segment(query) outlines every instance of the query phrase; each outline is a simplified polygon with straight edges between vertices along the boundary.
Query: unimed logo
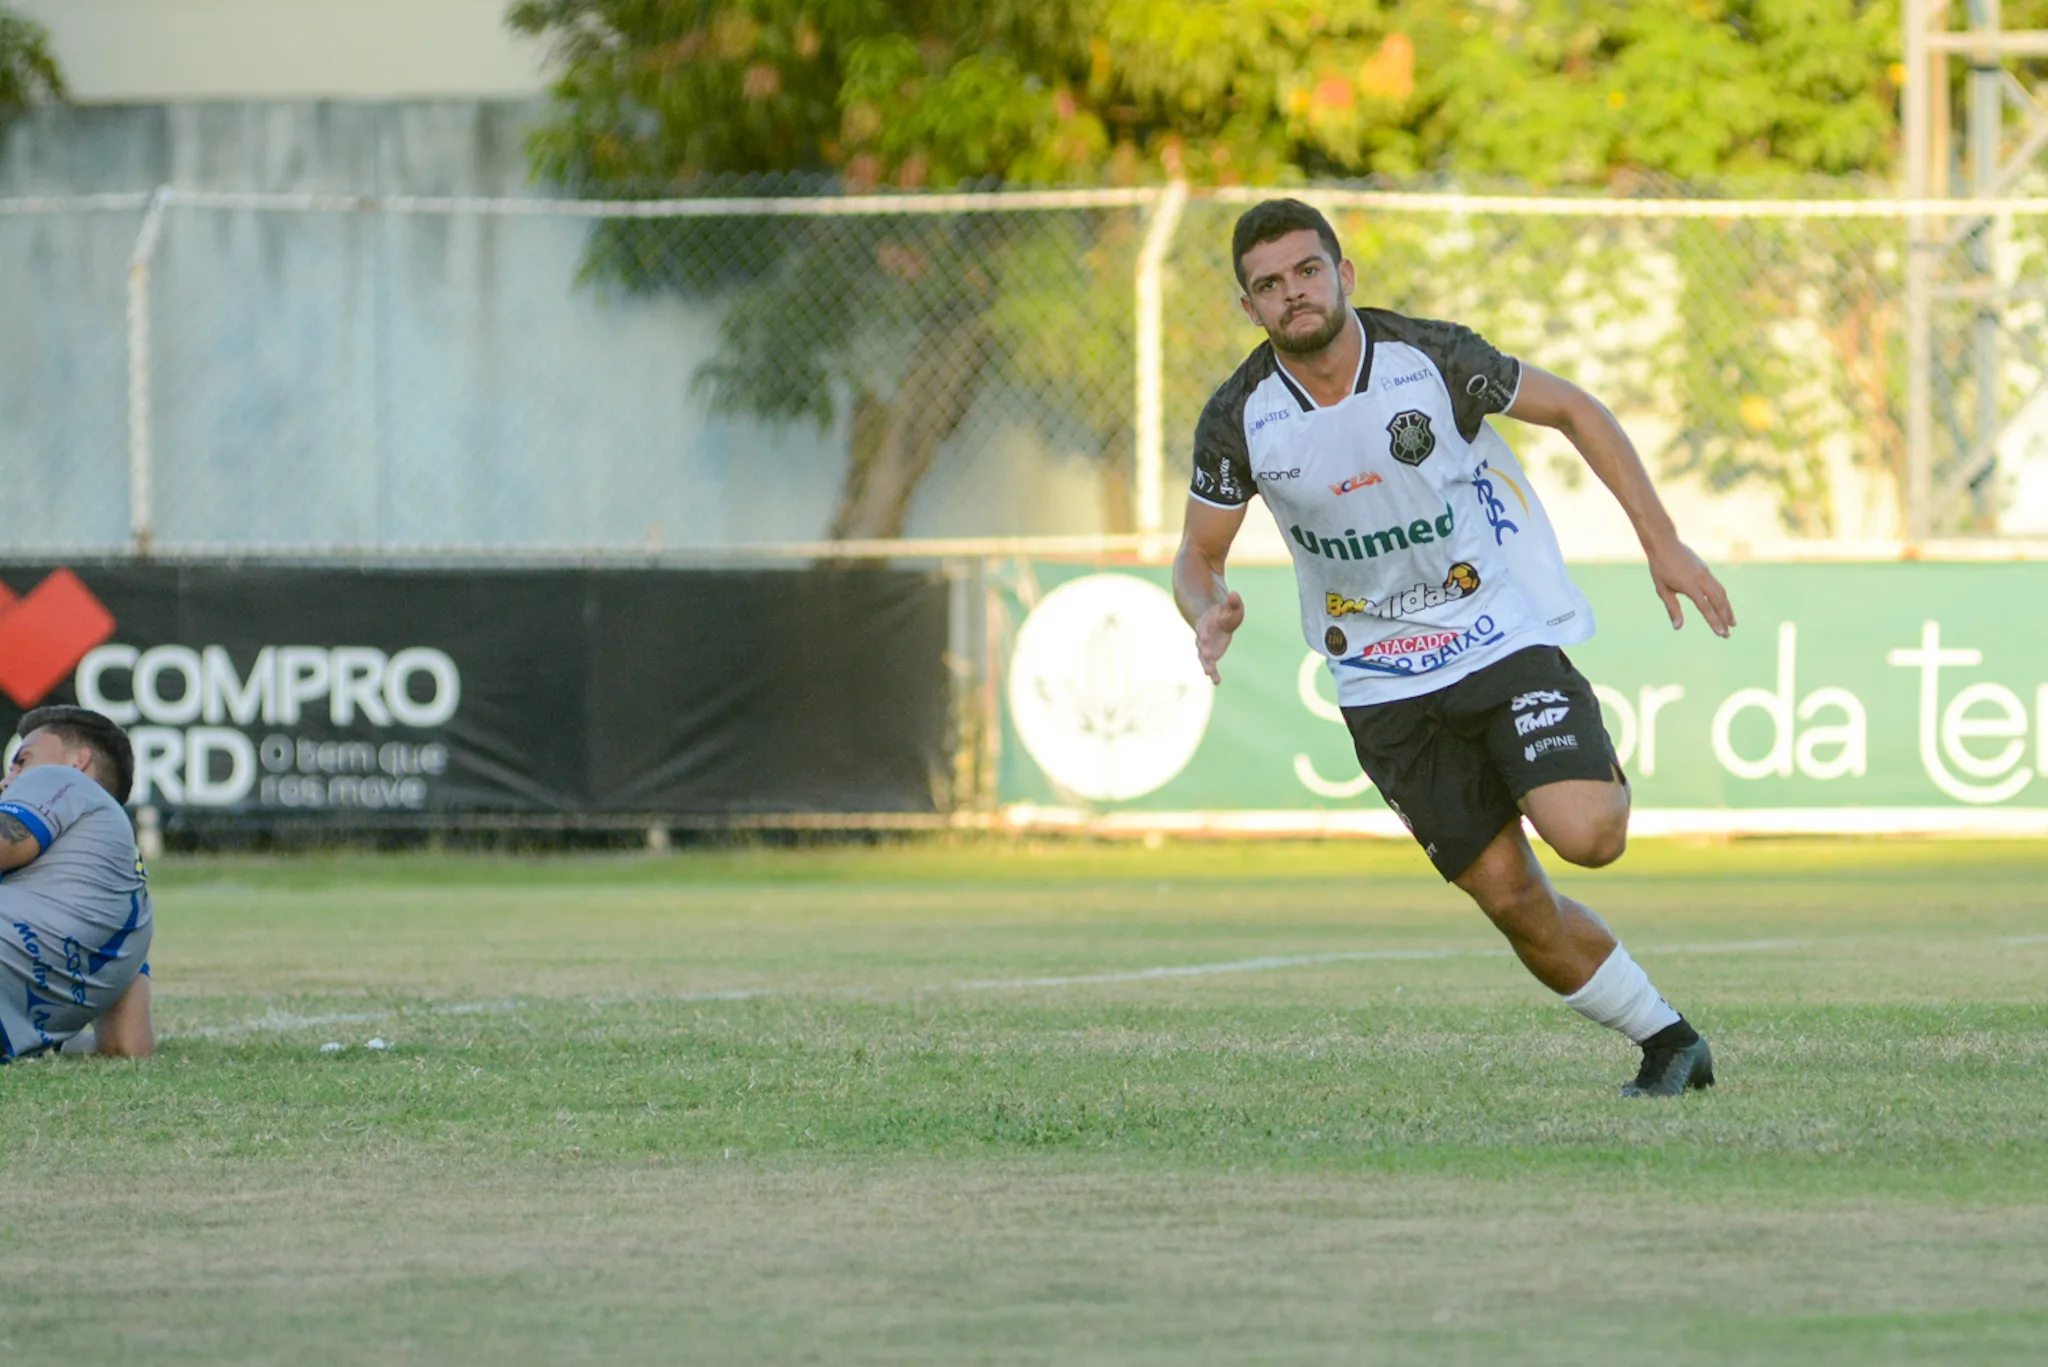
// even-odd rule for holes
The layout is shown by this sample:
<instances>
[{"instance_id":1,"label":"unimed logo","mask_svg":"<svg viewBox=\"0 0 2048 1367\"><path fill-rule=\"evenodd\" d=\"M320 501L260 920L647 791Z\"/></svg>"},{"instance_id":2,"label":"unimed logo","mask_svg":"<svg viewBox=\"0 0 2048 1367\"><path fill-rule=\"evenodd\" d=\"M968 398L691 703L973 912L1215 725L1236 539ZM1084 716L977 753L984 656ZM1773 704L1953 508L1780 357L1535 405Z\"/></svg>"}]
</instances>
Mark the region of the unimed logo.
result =
<instances>
[{"instance_id":1,"label":"unimed logo","mask_svg":"<svg viewBox=\"0 0 2048 1367\"><path fill-rule=\"evenodd\" d=\"M113 636L115 619L70 568L55 571L21 597L0 581L0 691L20 708L32 708L49 694L89 652Z\"/></svg>"}]
</instances>

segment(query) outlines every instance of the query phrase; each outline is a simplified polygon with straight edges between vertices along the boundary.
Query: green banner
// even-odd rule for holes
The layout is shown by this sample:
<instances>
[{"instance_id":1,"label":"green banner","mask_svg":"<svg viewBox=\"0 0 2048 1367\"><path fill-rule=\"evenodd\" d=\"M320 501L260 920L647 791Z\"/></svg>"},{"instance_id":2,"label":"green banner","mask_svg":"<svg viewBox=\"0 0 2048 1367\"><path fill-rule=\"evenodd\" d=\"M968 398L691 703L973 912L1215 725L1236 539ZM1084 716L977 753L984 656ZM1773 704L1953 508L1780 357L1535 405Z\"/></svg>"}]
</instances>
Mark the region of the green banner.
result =
<instances>
[{"instance_id":1,"label":"green banner","mask_svg":"<svg viewBox=\"0 0 2048 1367\"><path fill-rule=\"evenodd\" d=\"M1595 686L1642 809L2048 808L2048 638L2035 615L2048 596L2048 564L1910 563L1748 564L1720 570L1740 623L1729 640L1715 637L1687 604L1688 626L1674 633L1642 566L1579 566L1572 572L1596 609L1599 635L1569 653ZM1357 767L1323 660L1303 642L1291 569L1247 566L1230 573L1248 612L1213 688L1194 666L1192 636L1172 611L1164 569L1017 564L997 579L1012 628L1003 667L1004 726L999 795L1005 801L1106 811L1385 809Z\"/></svg>"}]
</instances>

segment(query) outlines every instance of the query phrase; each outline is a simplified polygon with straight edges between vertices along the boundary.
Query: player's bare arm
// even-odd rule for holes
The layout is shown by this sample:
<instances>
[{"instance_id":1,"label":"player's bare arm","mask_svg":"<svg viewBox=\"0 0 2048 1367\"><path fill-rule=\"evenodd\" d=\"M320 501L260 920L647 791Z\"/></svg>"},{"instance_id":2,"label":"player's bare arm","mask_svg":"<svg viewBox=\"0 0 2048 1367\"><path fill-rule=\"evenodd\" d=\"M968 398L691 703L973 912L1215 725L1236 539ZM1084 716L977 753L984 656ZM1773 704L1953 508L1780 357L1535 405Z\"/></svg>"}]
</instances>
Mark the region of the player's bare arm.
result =
<instances>
[{"instance_id":1,"label":"player's bare arm","mask_svg":"<svg viewBox=\"0 0 2048 1367\"><path fill-rule=\"evenodd\" d=\"M1223 508L1189 498L1182 539L1173 567L1173 588L1177 607L1196 633L1198 657L1211 682L1220 684L1219 662L1244 618L1242 597L1228 588L1224 575L1229 550L1246 516L1246 507Z\"/></svg>"},{"instance_id":2,"label":"player's bare arm","mask_svg":"<svg viewBox=\"0 0 2048 1367\"><path fill-rule=\"evenodd\" d=\"M1560 431L1624 508L1644 548L1653 582L1675 629L1683 625L1680 595L1691 600L1715 634L1726 637L1736 621L1725 591L1710 569L1680 538L1631 440L1605 405L1577 385L1523 361L1520 387L1506 415Z\"/></svg>"},{"instance_id":3,"label":"player's bare arm","mask_svg":"<svg viewBox=\"0 0 2048 1367\"><path fill-rule=\"evenodd\" d=\"M4 812L0 812L0 873L25 866L41 853L42 847L36 837L22 821Z\"/></svg>"}]
</instances>

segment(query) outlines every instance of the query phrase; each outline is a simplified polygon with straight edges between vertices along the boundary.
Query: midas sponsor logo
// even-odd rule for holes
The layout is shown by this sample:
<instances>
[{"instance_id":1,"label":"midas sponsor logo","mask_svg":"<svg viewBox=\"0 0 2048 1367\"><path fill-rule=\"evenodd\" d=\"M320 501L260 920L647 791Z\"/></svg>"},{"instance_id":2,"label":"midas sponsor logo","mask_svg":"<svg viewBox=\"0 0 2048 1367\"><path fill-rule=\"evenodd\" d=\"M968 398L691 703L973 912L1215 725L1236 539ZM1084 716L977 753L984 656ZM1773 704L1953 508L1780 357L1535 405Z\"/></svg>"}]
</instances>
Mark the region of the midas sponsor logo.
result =
<instances>
[{"instance_id":1,"label":"midas sponsor logo","mask_svg":"<svg viewBox=\"0 0 2048 1367\"><path fill-rule=\"evenodd\" d=\"M1344 561L1373 559L1382 554L1448 539L1455 528L1454 514L1448 502L1442 514L1434 519L1419 518L1405 525L1398 524L1381 530L1362 533L1349 527L1339 536L1321 534L1292 525L1289 530L1294 540L1311 554Z\"/></svg>"},{"instance_id":2,"label":"midas sponsor logo","mask_svg":"<svg viewBox=\"0 0 2048 1367\"><path fill-rule=\"evenodd\" d=\"M1378 602L1363 598L1351 598L1336 592L1326 594L1326 614L1332 617L1361 615L1392 619L1409 616L1469 596L1477 590L1481 581L1476 569L1468 563L1460 562L1451 567L1449 575L1440 587L1418 584Z\"/></svg>"},{"instance_id":3,"label":"midas sponsor logo","mask_svg":"<svg viewBox=\"0 0 2048 1367\"><path fill-rule=\"evenodd\" d=\"M1360 489L1384 483L1383 477L1376 472L1366 471L1339 482L1328 486L1333 494L1341 496Z\"/></svg>"}]
</instances>

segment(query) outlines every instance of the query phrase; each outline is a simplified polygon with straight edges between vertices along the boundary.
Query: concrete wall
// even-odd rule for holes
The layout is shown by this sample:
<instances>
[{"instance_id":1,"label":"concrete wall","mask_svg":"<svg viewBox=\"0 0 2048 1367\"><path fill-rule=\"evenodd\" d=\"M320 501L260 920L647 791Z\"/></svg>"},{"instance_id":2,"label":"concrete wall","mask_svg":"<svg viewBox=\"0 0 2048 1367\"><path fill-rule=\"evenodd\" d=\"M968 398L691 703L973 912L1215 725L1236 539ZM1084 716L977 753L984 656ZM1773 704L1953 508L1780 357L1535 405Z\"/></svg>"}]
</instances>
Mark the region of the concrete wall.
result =
<instances>
[{"instance_id":1,"label":"concrete wall","mask_svg":"<svg viewBox=\"0 0 2048 1367\"><path fill-rule=\"evenodd\" d=\"M587 225L571 220L174 210L167 216L151 283L158 543L683 547L822 536L847 463L843 428L769 425L712 414L692 378L716 348L717 313L673 298L609 297L576 281ZM167 183L184 189L530 195L520 138L540 106L534 101L294 102L260 101L45 110L0 134L0 197L137 190ZM66 548L120 543L128 527L125 289L139 212L0 216L0 463L17 543ZM911 509L913 535L1094 531L1104 524L1099 479L1085 452L1052 450L1012 398L993 393L955 441Z\"/></svg>"},{"instance_id":2,"label":"concrete wall","mask_svg":"<svg viewBox=\"0 0 2048 1367\"><path fill-rule=\"evenodd\" d=\"M46 25L77 101L95 103L176 100L529 96L544 86L544 50L510 33L503 22L510 0L9 0L14 9Z\"/></svg>"}]
</instances>

